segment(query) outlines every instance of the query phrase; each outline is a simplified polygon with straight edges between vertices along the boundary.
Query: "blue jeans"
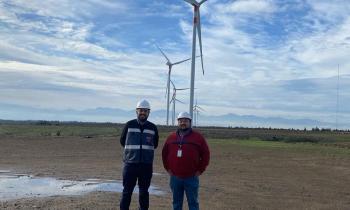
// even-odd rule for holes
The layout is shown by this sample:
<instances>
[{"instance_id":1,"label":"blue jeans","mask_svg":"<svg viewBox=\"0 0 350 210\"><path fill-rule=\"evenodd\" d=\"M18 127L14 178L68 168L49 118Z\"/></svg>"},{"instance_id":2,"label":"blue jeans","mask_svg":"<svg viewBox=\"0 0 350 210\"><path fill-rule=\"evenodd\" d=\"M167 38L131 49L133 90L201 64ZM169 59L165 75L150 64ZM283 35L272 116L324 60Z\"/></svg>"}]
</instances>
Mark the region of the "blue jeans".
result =
<instances>
[{"instance_id":1,"label":"blue jeans","mask_svg":"<svg viewBox=\"0 0 350 210\"><path fill-rule=\"evenodd\" d=\"M184 197L184 193L186 193L186 195L188 203L189 210L199 210L198 195L199 182L199 178L196 176L191 177L183 179L175 176L171 176L170 179L170 187L172 191L173 195L173 210L182 210Z\"/></svg>"}]
</instances>

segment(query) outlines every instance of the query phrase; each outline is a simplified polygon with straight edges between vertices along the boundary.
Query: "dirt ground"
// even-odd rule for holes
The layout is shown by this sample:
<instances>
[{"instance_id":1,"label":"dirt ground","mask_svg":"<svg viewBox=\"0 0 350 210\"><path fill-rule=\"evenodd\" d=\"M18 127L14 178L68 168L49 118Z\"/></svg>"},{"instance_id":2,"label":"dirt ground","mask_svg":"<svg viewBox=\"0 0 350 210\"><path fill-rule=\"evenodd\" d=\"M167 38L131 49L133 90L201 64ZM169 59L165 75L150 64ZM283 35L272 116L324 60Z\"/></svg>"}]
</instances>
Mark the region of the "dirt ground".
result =
<instances>
[{"instance_id":1,"label":"dirt ground","mask_svg":"<svg viewBox=\"0 0 350 210\"><path fill-rule=\"evenodd\" d=\"M330 209L350 209L350 155L325 154L312 151L303 151L282 148L245 146L233 143L229 140L213 141L209 140L211 152L211 162L205 174L200 177L200 206L202 210L227 209ZM121 180L122 163L121 158L122 150L117 139L113 137L100 137L92 138L70 137L0 137L0 169L43 177L53 177L61 179L80 180L92 178ZM13 200L0 202L0 209L119 209L120 193L95 192L82 196L58 196ZM168 185L168 176L161 165L161 141L160 146L156 151L156 157L154 165L154 172L161 174L153 176L152 185L159 187L167 193L161 196L150 195L150 209L166 210L171 208L171 195ZM137 209L137 195L133 197L131 209ZM183 209L187 209L186 202Z\"/></svg>"}]
</instances>

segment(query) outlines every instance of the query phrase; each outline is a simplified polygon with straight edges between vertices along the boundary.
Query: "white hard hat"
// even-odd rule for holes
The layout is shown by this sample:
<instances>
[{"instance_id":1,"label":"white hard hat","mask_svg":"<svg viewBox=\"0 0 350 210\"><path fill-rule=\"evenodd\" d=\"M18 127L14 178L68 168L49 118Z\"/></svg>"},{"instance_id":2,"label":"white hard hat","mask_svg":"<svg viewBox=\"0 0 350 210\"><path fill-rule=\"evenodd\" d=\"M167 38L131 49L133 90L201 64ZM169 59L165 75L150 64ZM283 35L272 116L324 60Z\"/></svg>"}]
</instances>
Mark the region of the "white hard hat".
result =
<instances>
[{"instance_id":1,"label":"white hard hat","mask_svg":"<svg viewBox=\"0 0 350 210\"><path fill-rule=\"evenodd\" d=\"M186 118L192 120L192 119L189 113L185 112L180 112L177 118L177 119Z\"/></svg>"},{"instance_id":2,"label":"white hard hat","mask_svg":"<svg viewBox=\"0 0 350 210\"><path fill-rule=\"evenodd\" d=\"M150 109L150 104L147 100L144 99L140 100L137 104L136 109L141 108L146 109Z\"/></svg>"}]
</instances>

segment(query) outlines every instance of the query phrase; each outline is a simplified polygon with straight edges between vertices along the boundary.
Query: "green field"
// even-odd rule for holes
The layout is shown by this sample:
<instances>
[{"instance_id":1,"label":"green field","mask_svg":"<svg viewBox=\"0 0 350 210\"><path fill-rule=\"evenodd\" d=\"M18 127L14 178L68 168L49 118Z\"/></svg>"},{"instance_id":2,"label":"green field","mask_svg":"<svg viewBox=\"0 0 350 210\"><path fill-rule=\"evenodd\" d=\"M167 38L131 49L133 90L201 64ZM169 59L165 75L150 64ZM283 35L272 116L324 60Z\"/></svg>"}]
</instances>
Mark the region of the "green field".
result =
<instances>
[{"instance_id":1,"label":"green field","mask_svg":"<svg viewBox=\"0 0 350 210\"><path fill-rule=\"evenodd\" d=\"M350 132L338 131L312 131L280 129L262 129L205 127L194 128L200 130L212 145L218 144L221 145L235 145L245 147L250 147L264 149L275 149L304 152L317 152L326 155L337 154L346 155L350 155ZM0 136L15 137L34 137L38 136L45 137L81 137L85 138L108 137L112 137L119 138L124 124L105 123L69 123L40 121L38 122L31 122L27 123L19 122L4 123L0 124ZM176 127L159 126L160 141L164 140L170 132L174 131Z\"/></svg>"},{"instance_id":2,"label":"green field","mask_svg":"<svg viewBox=\"0 0 350 210\"><path fill-rule=\"evenodd\" d=\"M350 141L350 132L340 131L332 131L328 130L324 131L297 130L287 129L273 129L251 128L235 128L213 127L200 127L198 128L207 138L222 139L237 139L270 141L291 143L304 142L328 144L342 144ZM45 121L33 122L22 122L0 123L0 136L70 136L90 137L105 136L119 136L123 127L123 124L108 123L75 123L49 122ZM177 128L175 127L158 126L161 137L164 137Z\"/></svg>"}]
</instances>

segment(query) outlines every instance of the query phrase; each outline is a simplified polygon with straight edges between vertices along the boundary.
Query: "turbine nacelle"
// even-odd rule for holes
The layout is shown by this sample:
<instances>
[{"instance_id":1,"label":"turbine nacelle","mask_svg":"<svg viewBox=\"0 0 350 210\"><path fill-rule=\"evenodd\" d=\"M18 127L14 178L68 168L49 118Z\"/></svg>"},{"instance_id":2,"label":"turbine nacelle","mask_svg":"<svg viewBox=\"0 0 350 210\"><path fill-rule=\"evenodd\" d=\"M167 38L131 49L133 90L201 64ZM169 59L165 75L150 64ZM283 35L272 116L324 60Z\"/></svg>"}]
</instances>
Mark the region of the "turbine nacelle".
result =
<instances>
[{"instance_id":1,"label":"turbine nacelle","mask_svg":"<svg viewBox=\"0 0 350 210\"><path fill-rule=\"evenodd\" d=\"M196 7L198 7L206 1L208 0L203 0L200 2L198 2L194 0L183 0L185 1Z\"/></svg>"}]
</instances>

